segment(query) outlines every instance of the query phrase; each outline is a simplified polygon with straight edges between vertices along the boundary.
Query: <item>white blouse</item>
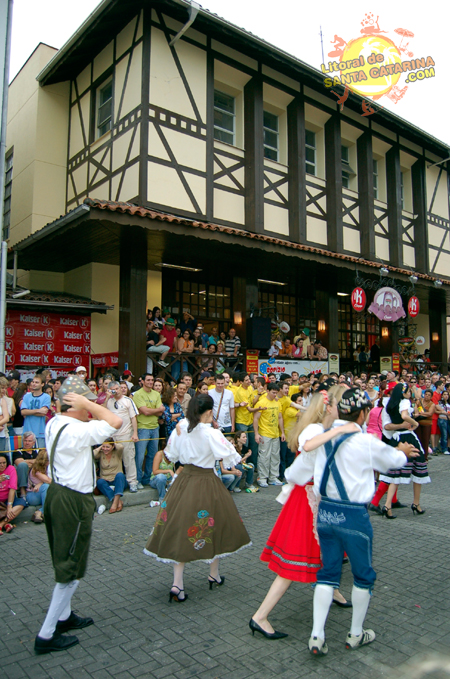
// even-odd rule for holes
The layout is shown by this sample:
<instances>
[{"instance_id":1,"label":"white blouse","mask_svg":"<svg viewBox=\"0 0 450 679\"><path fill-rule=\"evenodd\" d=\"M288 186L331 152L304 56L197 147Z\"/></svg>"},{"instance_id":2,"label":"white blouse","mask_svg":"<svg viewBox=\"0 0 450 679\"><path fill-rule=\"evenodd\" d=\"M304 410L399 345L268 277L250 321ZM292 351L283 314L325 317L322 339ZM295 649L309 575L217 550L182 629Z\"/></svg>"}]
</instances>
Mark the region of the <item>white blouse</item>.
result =
<instances>
[{"instance_id":1,"label":"white blouse","mask_svg":"<svg viewBox=\"0 0 450 679\"><path fill-rule=\"evenodd\" d=\"M183 465L190 464L207 469L214 468L216 460L223 460L225 466L238 464L241 458L232 444L226 439L221 431L213 428L210 424L200 423L188 434L188 419L182 419L177 426L181 431L180 435L175 428L170 437L165 450L166 457L173 462L179 462Z\"/></svg>"}]
</instances>

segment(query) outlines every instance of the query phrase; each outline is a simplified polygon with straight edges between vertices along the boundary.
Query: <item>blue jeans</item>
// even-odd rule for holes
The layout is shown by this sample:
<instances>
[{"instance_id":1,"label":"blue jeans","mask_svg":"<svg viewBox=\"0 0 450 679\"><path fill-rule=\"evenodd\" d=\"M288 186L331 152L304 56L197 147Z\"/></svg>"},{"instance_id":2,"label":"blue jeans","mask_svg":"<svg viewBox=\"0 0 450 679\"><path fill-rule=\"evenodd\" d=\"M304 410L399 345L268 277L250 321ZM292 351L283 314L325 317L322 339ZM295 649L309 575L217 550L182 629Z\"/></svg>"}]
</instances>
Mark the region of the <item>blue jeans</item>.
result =
<instances>
[{"instance_id":1,"label":"blue jeans","mask_svg":"<svg viewBox=\"0 0 450 679\"><path fill-rule=\"evenodd\" d=\"M231 474L222 474L221 479L226 488L229 489L232 484L235 480L235 475Z\"/></svg>"},{"instance_id":2,"label":"blue jeans","mask_svg":"<svg viewBox=\"0 0 450 679\"><path fill-rule=\"evenodd\" d=\"M30 467L28 465L26 461L16 464L18 488L23 488L28 486L28 476L30 471Z\"/></svg>"},{"instance_id":3,"label":"blue jeans","mask_svg":"<svg viewBox=\"0 0 450 679\"><path fill-rule=\"evenodd\" d=\"M149 483L150 487L158 490L159 498L160 502L163 499L166 493L166 487L168 483L169 483L171 479L167 479L165 474L157 474L152 478L151 478Z\"/></svg>"},{"instance_id":4,"label":"blue jeans","mask_svg":"<svg viewBox=\"0 0 450 679\"><path fill-rule=\"evenodd\" d=\"M112 482L104 479L97 479L97 487L100 492L108 498L108 500L113 501L114 497L117 495L123 496L124 491L127 486L126 476L121 472L117 474ZM114 490L112 490L111 486L114 486Z\"/></svg>"},{"instance_id":5,"label":"blue jeans","mask_svg":"<svg viewBox=\"0 0 450 679\"><path fill-rule=\"evenodd\" d=\"M372 590L376 578L376 574L372 566L372 550L373 532L366 506L327 498L323 498L319 505L317 523L317 527L322 555L323 567L317 572L317 584L329 585L338 589L340 581L344 551L346 552L350 560L355 586L364 589Z\"/></svg>"},{"instance_id":6,"label":"blue jeans","mask_svg":"<svg viewBox=\"0 0 450 679\"><path fill-rule=\"evenodd\" d=\"M295 454L289 449L287 441L280 441L280 472L279 476L281 480L283 480L285 471L293 462L295 459Z\"/></svg>"},{"instance_id":7,"label":"blue jeans","mask_svg":"<svg viewBox=\"0 0 450 679\"><path fill-rule=\"evenodd\" d=\"M44 505L47 492L48 488L49 488L49 484L43 483L37 492L33 491L27 492L26 496L26 500L30 506L40 506L40 511L44 513Z\"/></svg>"},{"instance_id":8,"label":"blue jeans","mask_svg":"<svg viewBox=\"0 0 450 679\"><path fill-rule=\"evenodd\" d=\"M450 428L450 421L447 419L438 419L438 425L440 430L441 436L440 441L441 451L448 451L448 440Z\"/></svg>"},{"instance_id":9,"label":"blue jeans","mask_svg":"<svg viewBox=\"0 0 450 679\"><path fill-rule=\"evenodd\" d=\"M246 485L253 485L254 470L253 468L248 470L244 469L243 464L236 464L234 467L242 472L242 476L234 476L234 480L232 482L228 487L229 490L234 490L234 488L240 484L242 478L246 478Z\"/></svg>"},{"instance_id":10,"label":"blue jeans","mask_svg":"<svg viewBox=\"0 0 450 679\"><path fill-rule=\"evenodd\" d=\"M152 429L138 429L138 433L139 441L135 444L136 452L136 465L138 482L142 483L142 485L149 485L153 464L153 460L158 448L159 427ZM143 471L144 457L145 459L145 468L143 473Z\"/></svg>"},{"instance_id":11,"label":"blue jeans","mask_svg":"<svg viewBox=\"0 0 450 679\"><path fill-rule=\"evenodd\" d=\"M188 363L185 361L180 359L180 360L175 361L172 365L171 369L171 373L174 380L177 382L180 375L182 371L187 373L188 369Z\"/></svg>"}]
</instances>

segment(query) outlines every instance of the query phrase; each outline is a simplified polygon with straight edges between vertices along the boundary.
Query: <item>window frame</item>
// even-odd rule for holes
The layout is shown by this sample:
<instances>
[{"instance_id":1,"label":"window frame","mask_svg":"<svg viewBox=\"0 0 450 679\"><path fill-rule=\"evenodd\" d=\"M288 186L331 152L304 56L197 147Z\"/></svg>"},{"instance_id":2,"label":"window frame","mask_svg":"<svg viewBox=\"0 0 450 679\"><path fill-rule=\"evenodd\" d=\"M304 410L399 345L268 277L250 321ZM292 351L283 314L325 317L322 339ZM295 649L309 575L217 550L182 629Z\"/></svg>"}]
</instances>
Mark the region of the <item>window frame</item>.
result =
<instances>
[{"instance_id":1,"label":"window frame","mask_svg":"<svg viewBox=\"0 0 450 679\"><path fill-rule=\"evenodd\" d=\"M316 134L313 130L305 129L305 169L306 173L312 176L317 176L317 153ZM306 149L312 150L314 155L314 162L307 160L306 155ZM314 146L313 146L307 142L307 137L306 133L312 134L314 137ZM314 168L313 172L308 172L308 165Z\"/></svg>"},{"instance_id":2,"label":"window frame","mask_svg":"<svg viewBox=\"0 0 450 679\"><path fill-rule=\"evenodd\" d=\"M94 141L111 131L114 123L114 79L112 74L111 74L96 86L95 91L95 105L93 127L94 125ZM109 101L110 104L109 128L102 132L99 123L99 112L101 107L105 105ZM102 91L111 83L111 95L110 99L100 104L100 96ZM107 117L103 122L103 127L108 121Z\"/></svg>"},{"instance_id":3,"label":"window frame","mask_svg":"<svg viewBox=\"0 0 450 679\"><path fill-rule=\"evenodd\" d=\"M278 115L266 110L263 110L263 143L264 159L271 160L274 162L279 162L280 152L280 132L279 117ZM266 125L264 119L265 115L273 116L277 123L277 127L276 130L267 126ZM266 131L272 134L276 135L277 146L275 147L270 144L266 143ZM266 155L266 151L276 151L276 159Z\"/></svg>"},{"instance_id":4,"label":"window frame","mask_svg":"<svg viewBox=\"0 0 450 679\"><path fill-rule=\"evenodd\" d=\"M214 112L217 110L221 112L222 116L224 114L231 117L233 124L233 128L232 132L216 124L214 119L213 134L214 140L222 143L226 143L236 147L236 97L214 87ZM224 109L219 108L216 104L215 96L217 92L219 95L229 98L233 101L233 112L228 111ZM216 130L226 134L232 136L232 142L221 139L216 136Z\"/></svg>"},{"instance_id":5,"label":"window frame","mask_svg":"<svg viewBox=\"0 0 450 679\"><path fill-rule=\"evenodd\" d=\"M373 159L373 191L374 199L378 199L378 181L379 177L378 170L378 161L379 160Z\"/></svg>"}]
</instances>

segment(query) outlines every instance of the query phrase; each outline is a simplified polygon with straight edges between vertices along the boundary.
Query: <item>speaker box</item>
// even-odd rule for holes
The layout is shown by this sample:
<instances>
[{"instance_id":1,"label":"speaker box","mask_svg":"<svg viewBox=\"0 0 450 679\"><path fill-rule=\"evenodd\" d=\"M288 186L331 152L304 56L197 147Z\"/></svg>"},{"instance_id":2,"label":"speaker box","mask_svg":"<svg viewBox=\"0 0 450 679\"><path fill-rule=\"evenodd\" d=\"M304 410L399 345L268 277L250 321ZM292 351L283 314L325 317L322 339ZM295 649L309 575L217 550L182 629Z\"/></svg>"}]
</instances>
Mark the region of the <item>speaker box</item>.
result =
<instances>
[{"instance_id":1,"label":"speaker box","mask_svg":"<svg viewBox=\"0 0 450 679\"><path fill-rule=\"evenodd\" d=\"M271 345L271 320L268 318L256 317L252 317L246 320L247 349L256 349L268 351Z\"/></svg>"}]
</instances>

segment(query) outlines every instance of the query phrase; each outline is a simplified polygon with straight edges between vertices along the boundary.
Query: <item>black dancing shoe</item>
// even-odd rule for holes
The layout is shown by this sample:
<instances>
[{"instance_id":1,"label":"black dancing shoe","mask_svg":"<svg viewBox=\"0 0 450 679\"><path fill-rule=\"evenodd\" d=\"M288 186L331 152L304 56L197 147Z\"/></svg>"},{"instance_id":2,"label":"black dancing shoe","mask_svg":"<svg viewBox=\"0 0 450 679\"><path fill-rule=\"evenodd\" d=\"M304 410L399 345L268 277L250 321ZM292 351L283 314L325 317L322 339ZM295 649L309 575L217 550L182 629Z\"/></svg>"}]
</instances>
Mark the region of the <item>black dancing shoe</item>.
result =
<instances>
[{"instance_id":1,"label":"black dancing shoe","mask_svg":"<svg viewBox=\"0 0 450 679\"><path fill-rule=\"evenodd\" d=\"M351 608L352 606L352 602L350 601L343 602L339 601L338 600L333 598L333 603L340 607L345 608Z\"/></svg>"},{"instance_id":2,"label":"black dancing shoe","mask_svg":"<svg viewBox=\"0 0 450 679\"><path fill-rule=\"evenodd\" d=\"M64 633L72 629L81 629L89 626L95 623L91 617L83 618L79 616L72 611L68 619L63 621L59 620L56 626L56 631L60 634Z\"/></svg>"},{"instance_id":3,"label":"black dancing shoe","mask_svg":"<svg viewBox=\"0 0 450 679\"><path fill-rule=\"evenodd\" d=\"M249 623L249 626L252 632L253 637L255 632L256 631L260 633L266 638L269 639L278 639L287 638L288 634L277 631L271 633L267 632L255 622L252 617Z\"/></svg>"},{"instance_id":4,"label":"black dancing shoe","mask_svg":"<svg viewBox=\"0 0 450 679\"><path fill-rule=\"evenodd\" d=\"M397 518L396 515L393 515L392 512L391 508L384 506L382 510L382 515L386 517L388 519L393 519ZM390 515L389 513L390 511Z\"/></svg>"},{"instance_id":5,"label":"black dancing shoe","mask_svg":"<svg viewBox=\"0 0 450 679\"><path fill-rule=\"evenodd\" d=\"M225 576L221 577L220 580L217 580L211 576L208 576L209 588L211 590L215 584L217 586L221 586L224 584L225 580Z\"/></svg>"},{"instance_id":6,"label":"black dancing shoe","mask_svg":"<svg viewBox=\"0 0 450 679\"><path fill-rule=\"evenodd\" d=\"M79 643L77 636L64 636L56 631L50 639L44 639L36 635L34 649L36 654L44 654L53 652L66 650Z\"/></svg>"},{"instance_id":7,"label":"black dancing shoe","mask_svg":"<svg viewBox=\"0 0 450 679\"><path fill-rule=\"evenodd\" d=\"M405 508L407 505L404 504L399 501L397 501L392 503L392 508Z\"/></svg>"},{"instance_id":8,"label":"black dancing shoe","mask_svg":"<svg viewBox=\"0 0 450 679\"><path fill-rule=\"evenodd\" d=\"M173 600L178 603L182 603L186 601L188 599L188 595L184 593L184 589L181 589L176 586L173 586L169 594L169 602L170 604ZM173 592L174 588L178 590L178 592ZM182 592L185 596L181 597L180 596Z\"/></svg>"},{"instance_id":9,"label":"black dancing shoe","mask_svg":"<svg viewBox=\"0 0 450 679\"><path fill-rule=\"evenodd\" d=\"M368 509L371 511L380 515L382 515L382 511L379 506L376 506L371 503L368 504Z\"/></svg>"}]
</instances>

